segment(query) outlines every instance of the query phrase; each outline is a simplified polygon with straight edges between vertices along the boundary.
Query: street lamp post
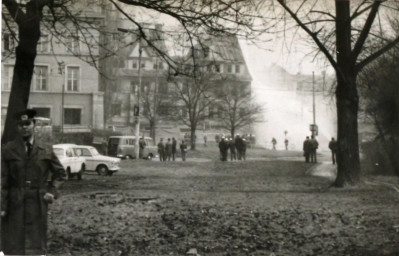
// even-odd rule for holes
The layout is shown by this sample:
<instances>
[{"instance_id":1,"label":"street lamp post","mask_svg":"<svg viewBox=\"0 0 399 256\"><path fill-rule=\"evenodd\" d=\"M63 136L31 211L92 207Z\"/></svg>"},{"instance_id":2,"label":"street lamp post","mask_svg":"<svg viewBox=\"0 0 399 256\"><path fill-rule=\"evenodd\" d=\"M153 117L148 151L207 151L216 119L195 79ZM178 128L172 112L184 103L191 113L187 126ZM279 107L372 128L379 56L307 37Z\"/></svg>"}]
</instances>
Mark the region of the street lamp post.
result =
<instances>
[{"instance_id":1,"label":"street lamp post","mask_svg":"<svg viewBox=\"0 0 399 256\"><path fill-rule=\"evenodd\" d=\"M142 52L141 39L140 37L139 42L139 52L138 71L138 76L139 82L137 96L137 102L135 107L134 108L134 114L136 121L135 141L135 149L136 147L135 155L137 161L139 158L139 151L140 151L139 147L140 127L140 107L141 87L142 83L141 70Z\"/></svg>"},{"instance_id":2,"label":"street lamp post","mask_svg":"<svg viewBox=\"0 0 399 256\"><path fill-rule=\"evenodd\" d=\"M316 137L315 136L317 135L317 131L318 129L316 123L316 112L315 95L315 87L314 70L312 73L312 88L313 106L313 125L312 123L311 128L312 136Z\"/></svg>"},{"instance_id":3,"label":"street lamp post","mask_svg":"<svg viewBox=\"0 0 399 256\"><path fill-rule=\"evenodd\" d=\"M64 130L64 101L65 87L65 83L62 83L61 106L61 139L63 142ZM64 72L65 64L63 61L59 61L61 62L58 62L58 70L60 75L62 76Z\"/></svg>"}]
</instances>

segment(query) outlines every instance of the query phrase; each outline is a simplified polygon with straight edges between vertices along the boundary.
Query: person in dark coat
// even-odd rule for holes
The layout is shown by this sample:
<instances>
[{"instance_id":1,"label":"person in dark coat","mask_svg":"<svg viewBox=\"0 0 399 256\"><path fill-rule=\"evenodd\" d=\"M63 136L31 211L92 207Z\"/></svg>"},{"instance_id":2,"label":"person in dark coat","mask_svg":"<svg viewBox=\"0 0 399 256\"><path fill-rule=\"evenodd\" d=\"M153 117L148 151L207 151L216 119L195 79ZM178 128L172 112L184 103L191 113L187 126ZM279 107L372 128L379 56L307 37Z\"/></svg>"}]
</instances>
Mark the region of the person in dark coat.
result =
<instances>
[{"instance_id":1,"label":"person in dark coat","mask_svg":"<svg viewBox=\"0 0 399 256\"><path fill-rule=\"evenodd\" d=\"M231 161L238 159L236 157L235 139L234 138L230 139L229 141L230 157Z\"/></svg>"},{"instance_id":2,"label":"person in dark coat","mask_svg":"<svg viewBox=\"0 0 399 256\"><path fill-rule=\"evenodd\" d=\"M228 148L228 144L223 136L221 140L219 143L219 148L221 157L221 161L227 161L227 154Z\"/></svg>"},{"instance_id":3,"label":"person in dark coat","mask_svg":"<svg viewBox=\"0 0 399 256\"><path fill-rule=\"evenodd\" d=\"M317 163L317 149L319 144L318 142L312 134L310 141L309 140L310 154L310 162L313 163Z\"/></svg>"},{"instance_id":4,"label":"person in dark coat","mask_svg":"<svg viewBox=\"0 0 399 256\"><path fill-rule=\"evenodd\" d=\"M186 160L187 144L186 144L184 139L183 139L180 145L180 146L182 161L186 161Z\"/></svg>"},{"instance_id":5,"label":"person in dark coat","mask_svg":"<svg viewBox=\"0 0 399 256\"><path fill-rule=\"evenodd\" d=\"M333 136L330 141L329 144L329 149L331 150L332 156L332 162L334 166L336 162L336 155L337 147L337 143Z\"/></svg>"},{"instance_id":6,"label":"person in dark coat","mask_svg":"<svg viewBox=\"0 0 399 256\"><path fill-rule=\"evenodd\" d=\"M163 142L163 138L162 137L157 145L159 157L160 161L165 161L165 146Z\"/></svg>"},{"instance_id":7,"label":"person in dark coat","mask_svg":"<svg viewBox=\"0 0 399 256\"><path fill-rule=\"evenodd\" d=\"M48 204L52 203L58 196L58 190L65 179L65 171L59 160L53 152L52 145L42 142L35 138L34 130L36 110L28 109L15 115L19 134L15 140L9 142L2 147L1 168L1 238L2 251L7 255L42 255L46 254L47 246L47 216Z\"/></svg>"},{"instance_id":8,"label":"person in dark coat","mask_svg":"<svg viewBox=\"0 0 399 256\"><path fill-rule=\"evenodd\" d=\"M285 139L284 143L285 145L285 149L288 150L288 145L289 143L288 139Z\"/></svg>"},{"instance_id":9,"label":"person in dark coat","mask_svg":"<svg viewBox=\"0 0 399 256\"><path fill-rule=\"evenodd\" d=\"M177 142L175 138L173 136L172 141L172 147L171 152L172 156L172 160L175 161L175 158L177 146Z\"/></svg>"},{"instance_id":10,"label":"person in dark coat","mask_svg":"<svg viewBox=\"0 0 399 256\"><path fill-rule=\"evenodd\" d=\"M309 137L308 135L303 143L303 150L306 164L307 163L309 163L310 154L310 150Z\"/></svg>"},{"instance_id":11,"label":"person in dark coat","mask_svg":"<svg viewBox=\"0 0 399 256\"><path fill-rule=\"evenodd\" d=\"M140 138L139 141L139 157L142 158L143 158L144 152L146 145L146 143L144 139L144 136Z\"/></svg>"},{"instance_id":12,"label":"person in dark coat","mask_svg":"<svg viewBox=\"0 0 399 256\"><path fill-rule=\"evenodd\" d=\"M170 138L168 138L166 143L165 146L165 161L168 160L166 161L170 161L172 153L172 144Z\"/></svg>"},{"instance_id":13,"label":"person in dark coat","mask_svg":"<svg viewBox=\"0 0 399 256\"><path fill-rule=\"evenodd\" d=\"M277 141L273 136L272 140L273 150L276 150L276 147Z\"/></svg>"},{"instance_id":14,"label":"person in dark coat","mask_svg":"<svg viewBox=\"0 0 399 256\"><path fill-rule=\"evenodd\" d=\"M237 152L237 160L242 160L242 156L243 144L244 144L243 139L239 136L241 135L237 134L235 140L235 145Z\"/></svg>"}]
</instances>

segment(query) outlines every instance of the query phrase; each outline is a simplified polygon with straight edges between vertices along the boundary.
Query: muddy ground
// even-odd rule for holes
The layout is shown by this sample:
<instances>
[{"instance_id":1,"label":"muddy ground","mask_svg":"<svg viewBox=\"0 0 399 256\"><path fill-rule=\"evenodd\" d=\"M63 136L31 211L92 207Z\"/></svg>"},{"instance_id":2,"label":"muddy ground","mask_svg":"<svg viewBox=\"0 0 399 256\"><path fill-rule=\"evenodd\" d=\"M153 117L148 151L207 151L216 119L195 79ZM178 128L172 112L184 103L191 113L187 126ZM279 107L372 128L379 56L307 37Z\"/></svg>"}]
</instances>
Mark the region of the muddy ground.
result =
<instances>
[{"instance_id":1,"label":"muddy ground","mask_svg":"<svg viewBox=\"0 0 399 256\"><path fill-rule=\"evenodd\" d=\"M316 170L323 172L335 170L327 160L329 155L321 156L322 164L307 164L300 161L300 152L272 151L249 149L247 162L218 162L216 149L208 148L189 153L187 162L171 162L123 160L120 171L110 177L86 174L82 181L70 180L64 186L61 197L51 207L49 219L49 255L185 255L189 252L198 253L190 255L375 255L399 255L399 201L399 178L364 175L362 185L341 189L330 187L333 177L328 175L316 176L311 175Z\"/></svg>"}]
</instances>

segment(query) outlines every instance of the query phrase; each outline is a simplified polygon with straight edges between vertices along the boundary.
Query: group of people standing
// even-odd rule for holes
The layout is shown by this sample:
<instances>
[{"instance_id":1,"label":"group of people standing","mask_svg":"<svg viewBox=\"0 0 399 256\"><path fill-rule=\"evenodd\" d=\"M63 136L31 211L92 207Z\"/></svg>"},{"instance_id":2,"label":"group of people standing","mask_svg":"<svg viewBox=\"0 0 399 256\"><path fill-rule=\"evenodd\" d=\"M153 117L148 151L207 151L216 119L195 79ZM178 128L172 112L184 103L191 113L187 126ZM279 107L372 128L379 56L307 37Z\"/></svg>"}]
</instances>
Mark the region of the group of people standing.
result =
<instances>
[{"instance_id":1,"label":"group of people standing","mask_svg":"<svg viewBox=\"0 0 399 256\"><path fill-rule=\"evenodd\" d=\"M173 136L172 141L169 137L166 142L166 143L163 142L163 138L161 138L157 146L158 148L158 152L160 161L171 161L169 160L175 161L176 157L177 146L177 142L175 138ZM183 139L180 145L181 155L182 161L185 161L186 159L187 145Z\"/></svg>"},{"instance_id":2,"label":"group of people standing","mask_svg":"<svg viewBox=\"0 0 399 256\"><path fill-rule=\"evenodd\" d=\"M221 161L227 161L228 153L229 150L230 152L230 159L231 161L236 160L246 160L246 152L247 144L245 139L241 138L239 134L237 134L235 138L230 138L222 137L220 141L218 147L219 145L220 157Z\"/></svg>"},{"instance_id":3,"label":"group of people standing","mask_svg":"<svg viewBox=\"0 0 399 256\"><path fill-rule=\"evenodd\" d=\"M313 134L309 140L309 136L308 135L303 143L303 148L305 160L306 163L317 163L317 149L319 145L318 141L315 138Z\"/></svg>"},{"instance_id":4,"label":"group of people standing","mask_svg":"<svg viewBox=\"0 0 399 256\"><path fill-rule=\"evenodd\" d=\"M305 160L306 163L317 163L317 149L319 144L318 142L312 134L310 140L308 135L303 143L303 148ZM333 136L330 141L328 146L331 151L332 155L332 164L336 164L337 141L336 141Z\"/></svg>"}]
</instances>

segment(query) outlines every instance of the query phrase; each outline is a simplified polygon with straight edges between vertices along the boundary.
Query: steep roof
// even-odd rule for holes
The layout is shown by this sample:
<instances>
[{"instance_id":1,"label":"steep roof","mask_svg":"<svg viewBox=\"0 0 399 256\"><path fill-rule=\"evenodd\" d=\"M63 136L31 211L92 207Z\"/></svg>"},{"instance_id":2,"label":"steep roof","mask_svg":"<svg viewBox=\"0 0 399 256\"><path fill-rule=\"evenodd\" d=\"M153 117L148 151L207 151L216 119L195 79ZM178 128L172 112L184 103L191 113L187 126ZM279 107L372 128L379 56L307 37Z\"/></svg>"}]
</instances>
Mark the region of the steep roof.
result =
<instances>
[{"instance_id":1,"label":"steep roof","mask_svg":"<svg viewBox=\"0 0 399 256\"><path fill-rule=\"evenodd\" d=\"M209 48L209 56L205 56L205 58L213 59L216 61L224 61L237 62L246 63L237 37L228 35L224 35L222 36L210 36L197 45L197 49L201 52L206 52Z\"/></svg>"}]
</instances>

